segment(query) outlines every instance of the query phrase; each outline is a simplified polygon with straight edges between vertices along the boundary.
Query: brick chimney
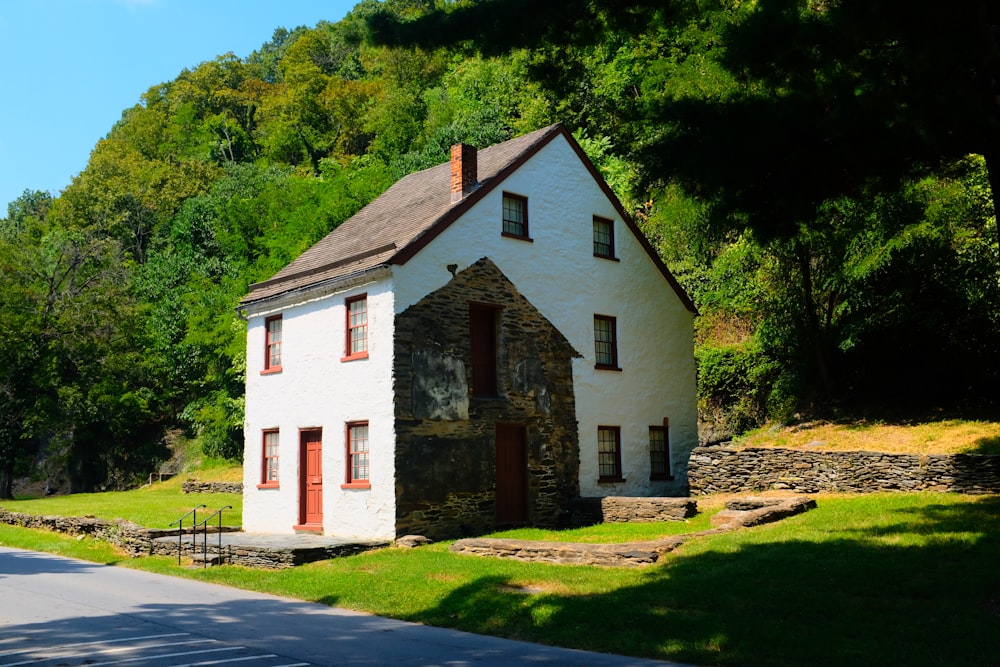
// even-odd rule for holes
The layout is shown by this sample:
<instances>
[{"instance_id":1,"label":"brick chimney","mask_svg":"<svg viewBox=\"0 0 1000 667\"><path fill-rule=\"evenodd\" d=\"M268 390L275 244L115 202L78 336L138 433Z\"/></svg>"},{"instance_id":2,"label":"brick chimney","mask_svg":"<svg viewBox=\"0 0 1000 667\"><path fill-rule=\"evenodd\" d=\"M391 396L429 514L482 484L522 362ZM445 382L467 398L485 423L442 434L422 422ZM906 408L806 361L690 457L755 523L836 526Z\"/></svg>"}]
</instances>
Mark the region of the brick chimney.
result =
<instances>
[{"instance_id":1,"label":"brick chimney","mask_svg":"<svg viewBox=\"0 0 1000 667\"><path fill-rule=\"evenodd\" d=\"M466 144L456 144L451 147L451 202L456 202L472 191L477 186L477 148Z\"/></svg>"}]
</instances>

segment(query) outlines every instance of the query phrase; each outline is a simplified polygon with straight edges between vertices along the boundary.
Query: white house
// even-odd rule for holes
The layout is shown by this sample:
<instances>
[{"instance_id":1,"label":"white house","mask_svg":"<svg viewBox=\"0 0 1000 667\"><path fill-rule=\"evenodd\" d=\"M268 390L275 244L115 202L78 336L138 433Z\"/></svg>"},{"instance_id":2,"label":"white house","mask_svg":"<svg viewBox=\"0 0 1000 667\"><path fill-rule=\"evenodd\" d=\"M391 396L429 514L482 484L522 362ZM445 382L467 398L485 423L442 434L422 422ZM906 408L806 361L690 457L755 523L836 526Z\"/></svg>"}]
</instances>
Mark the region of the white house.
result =
<instances>
[{"instance_id":1,"label":"white house","mask_svg":"<svg viewBox=\"0 0 1000 667\"><path fill-rule=\"evenodd\" d=\"M252 286L240 306L248 322L245 446L244 526L247 531L282 533L310 531L345 537L390 539L411 532L439 538L481 533L506 525L566 526L579 497L685 495L687 457L697 441L693 324L694 307L565 127L557 124L482 150L463 145L453 147L451 162L407 176L270 279Z\"/></svg>"}]
</instances>

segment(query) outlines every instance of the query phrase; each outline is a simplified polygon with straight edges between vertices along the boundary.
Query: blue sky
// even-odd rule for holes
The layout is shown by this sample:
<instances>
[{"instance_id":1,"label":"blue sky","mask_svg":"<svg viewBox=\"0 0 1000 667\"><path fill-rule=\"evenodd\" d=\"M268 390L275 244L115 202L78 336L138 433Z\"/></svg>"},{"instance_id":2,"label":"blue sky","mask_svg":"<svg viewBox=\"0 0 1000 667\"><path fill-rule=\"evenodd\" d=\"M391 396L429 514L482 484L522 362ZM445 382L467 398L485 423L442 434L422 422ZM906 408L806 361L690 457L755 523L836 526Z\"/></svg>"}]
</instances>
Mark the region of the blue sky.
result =
<instances>
[{"instance_id":1,"label":"blue sky","mask_svg":"<svg viewBox=\"0 0 1000 667\"><path fill-rule=\"evenodd\" d=\"M124 109L134 106L149 87L174 79L182 70L229 52L244 58L270 40L277 27L315 26L321 19L334 22L342 18L359 0L0 0L0 217L6 217L7 205L27 189L48 191L57 196L86 165L95 143L107 134Z\"/></svg>"}]
</instances>

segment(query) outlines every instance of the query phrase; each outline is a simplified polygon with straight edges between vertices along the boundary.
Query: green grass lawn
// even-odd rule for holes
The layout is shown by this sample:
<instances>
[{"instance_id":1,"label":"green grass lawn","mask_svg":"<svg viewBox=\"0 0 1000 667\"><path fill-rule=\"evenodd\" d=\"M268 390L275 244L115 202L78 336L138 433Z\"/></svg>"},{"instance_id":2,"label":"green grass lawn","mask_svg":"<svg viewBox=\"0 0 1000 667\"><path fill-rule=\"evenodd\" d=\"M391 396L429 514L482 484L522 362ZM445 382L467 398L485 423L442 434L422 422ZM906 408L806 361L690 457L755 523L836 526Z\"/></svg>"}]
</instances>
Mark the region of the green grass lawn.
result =
<instances>
[{"instance_id":1,"label":"green grass lawn","mask_svg":"<svg viewBox=\"0 0 1000 667\"><path fill-rule=\"evenodd\" d=\"M124 519L149 528L164 528L198 505L205 504L208 515L199 510L199 517L204 518L219 508L229 505L233 507L224 511L223 524L230 526L242 526L242 496L238 494L182 494L181 489L182 479L175 478L168 481L129 491L79 494L9 501L0 501L0 506L10 511L39 515L83 516L90 515L106 520ZM190 517L185 522L190 523Z\"/></svg>"},{"instance_id":2,"label":"green grass lawn","mask_svg":"<svg viewBox=\"0 0 1000 667\"><path fill-rule=\"evenodd\" d=\"M924 493L818 497L818 509L767 526L693 539L654 566L637 570L538 564L451 554L445 542L413 550L387 549L281 571L261 571L229 566L197 571L178 568L172 558L126 559L91 539L78 540L31 530L0 527L0 543L42 550L290 596L428 624L571 647L709 665L773 666L914 665L994 665L1000 655L1000 497ZM646 539L678 530L700 530L706 517L698 517L682 528L673 524L609 525L554 535L544 531L510 532L508 536L600 541ZM710 498L698 503L717 506L719 500Z\"/></svg>"}]
</instances>

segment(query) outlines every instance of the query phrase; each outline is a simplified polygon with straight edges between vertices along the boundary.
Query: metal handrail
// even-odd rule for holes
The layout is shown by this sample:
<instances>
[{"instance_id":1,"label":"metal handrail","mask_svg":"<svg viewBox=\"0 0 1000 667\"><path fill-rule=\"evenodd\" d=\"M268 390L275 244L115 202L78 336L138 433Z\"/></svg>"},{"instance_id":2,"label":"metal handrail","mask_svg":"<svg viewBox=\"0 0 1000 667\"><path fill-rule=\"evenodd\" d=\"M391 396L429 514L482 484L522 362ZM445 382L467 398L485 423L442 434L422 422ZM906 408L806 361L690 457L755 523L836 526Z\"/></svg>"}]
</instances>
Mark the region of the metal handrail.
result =
<instances>
[{"instance_id":1,"label":"metal handrail","mask_svg":"<svg viewBox=\"0 0 1000 667\"><path fill-rule=\"evenodd\" d=\"M217 516L219 517L218 532L218 550L219 558L222 559L222 512L227 509L232 509L232 505L227 505L217 510L197 525L202 526L203 528L203 567L207 567L207 527L208 521Z\"/></svg>"},{"instance_id":2,"label":"metal handrail","mask_svg":"<svg viewBox=\"0 0 1000 667\"><path fill-rule=\"evenodd\" d=\"M183 532L184 534L183 523L184 519L191 515L194 515L192 519L192 536L194 541L195 529L194 531L197 521L197 510L208 507L204 504L201 504L188 512L176 521L170 523L169 526L178 525L178 553L177 557L179 566L181 564L182 544Z\"/></svg>"}]
</instances>

